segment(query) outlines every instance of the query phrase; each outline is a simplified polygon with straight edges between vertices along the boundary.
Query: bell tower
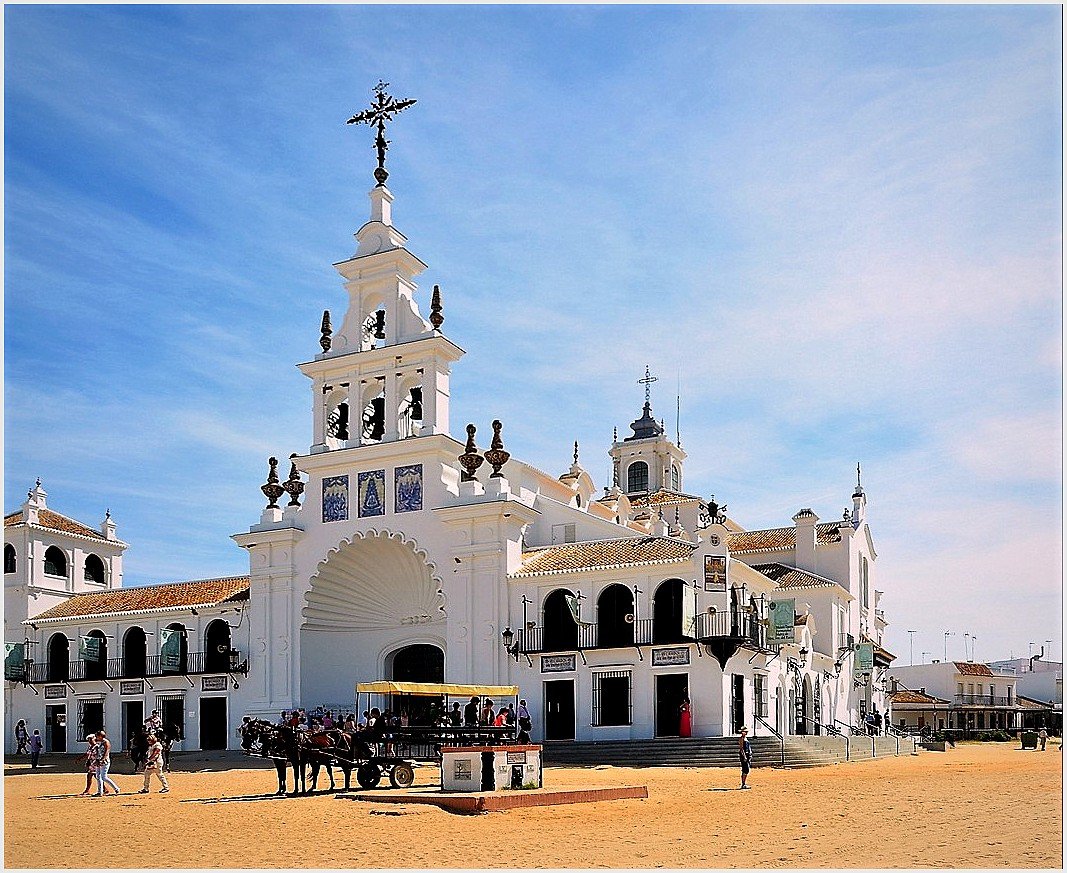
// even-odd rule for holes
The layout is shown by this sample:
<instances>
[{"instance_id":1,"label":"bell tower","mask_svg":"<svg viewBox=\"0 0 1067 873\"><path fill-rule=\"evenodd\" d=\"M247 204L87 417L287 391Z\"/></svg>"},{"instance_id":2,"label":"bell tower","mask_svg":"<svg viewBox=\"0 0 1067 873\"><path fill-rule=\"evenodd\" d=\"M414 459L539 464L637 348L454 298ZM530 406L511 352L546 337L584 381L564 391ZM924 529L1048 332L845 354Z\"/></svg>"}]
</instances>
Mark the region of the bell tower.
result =
<instances>
[{"instance_id":1,"label":"bell tower","mask_svg":"<svg viewBox=\"0 0 1067 873\"><path fill-rule=\"evenodd\" d=\"M414 280L427 266L406 248L407 238L393 225L391 209L394 197L386 186L384 124L415 100L396 101L385 92L385 83L379 83L373 107L348 122L378 125L376 185L369 193L370 218L355 234L357 249L351 257L333 265L344 279L349 298L348 309L336 334L328 310L322 317L321 353L299 367L312 380L314 436L311 453L390 442L424 435L448 433L450 366L465 353L442 334L443 315L440 288L434 287L428 320L423 318L415 298L417 286Z\"/></svg>"},{"instance_id":2,"label":"bell tower","mask_svg":"<svg viewBox=\"0 0 1067 873\"><path fill-rule=\"evenodd\" d=\"M614 479L629 498L639 497L660 490L681 492L683 484L683 465L687 454L666 436L664 426L652 416L650 387L657 379L646 366L645 377L637 381L645 386L645 399L641 416L629 425L634 434L619 441L617 435L609 452L613 462Z\"/></svg>"}]
</instances>

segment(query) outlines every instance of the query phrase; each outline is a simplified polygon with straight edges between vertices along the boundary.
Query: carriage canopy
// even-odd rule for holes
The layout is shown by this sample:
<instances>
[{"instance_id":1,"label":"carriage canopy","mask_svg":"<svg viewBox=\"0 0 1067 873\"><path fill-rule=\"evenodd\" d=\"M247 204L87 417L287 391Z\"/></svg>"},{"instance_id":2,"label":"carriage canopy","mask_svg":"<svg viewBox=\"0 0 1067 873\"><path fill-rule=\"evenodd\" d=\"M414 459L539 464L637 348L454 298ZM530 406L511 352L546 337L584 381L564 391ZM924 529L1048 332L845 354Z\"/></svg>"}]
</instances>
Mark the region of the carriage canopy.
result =
<instances>
[{"instance_id":1,"label":"carriage canopy","mask_svg":"<svg viewBox=\"0 0 1067 873\"><path fill-rule=\"evenodd\" d=\"M388 681L377 681L356 684L356 693L369 693L429 696L513 697L518 695L519 689L517 685L499 686Z\"/></svg>"}]
</instances>

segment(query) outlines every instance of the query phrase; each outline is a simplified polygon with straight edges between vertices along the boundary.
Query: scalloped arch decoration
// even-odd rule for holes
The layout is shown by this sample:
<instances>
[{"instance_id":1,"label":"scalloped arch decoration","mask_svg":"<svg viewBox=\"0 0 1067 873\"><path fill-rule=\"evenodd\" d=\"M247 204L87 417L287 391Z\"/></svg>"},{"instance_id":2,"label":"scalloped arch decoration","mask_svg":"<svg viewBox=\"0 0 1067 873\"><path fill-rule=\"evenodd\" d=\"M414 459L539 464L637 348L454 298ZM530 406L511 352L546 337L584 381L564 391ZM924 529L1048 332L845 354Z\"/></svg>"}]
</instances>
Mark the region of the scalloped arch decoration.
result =
<instances>
[{"instance_id":1,"label":"scalloped arch decoration","mask_svg":"<svg viewBox=\"0 0 1067 873\"><path fill-rule=\"evenodd\" d=\"M370 529L365 534L357 533L330 551L318 566L305 599L303 628L311 630L378 630L420 626L444 621L446 617L441 581L434 574L435 566L415 543L398 534Z\"/></svg>"}]
</instances>

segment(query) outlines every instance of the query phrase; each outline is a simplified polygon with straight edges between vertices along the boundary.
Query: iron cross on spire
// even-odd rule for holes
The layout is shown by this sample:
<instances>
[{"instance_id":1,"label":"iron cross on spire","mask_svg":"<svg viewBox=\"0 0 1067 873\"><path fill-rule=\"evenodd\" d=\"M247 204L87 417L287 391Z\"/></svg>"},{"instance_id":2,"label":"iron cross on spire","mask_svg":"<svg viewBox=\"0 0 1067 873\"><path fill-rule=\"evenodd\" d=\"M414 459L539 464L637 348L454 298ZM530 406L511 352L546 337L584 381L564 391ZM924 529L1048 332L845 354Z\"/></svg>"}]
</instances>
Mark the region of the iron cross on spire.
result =
<instances>
[{"instance_id":1,"label":"iron cross on spire","mask_svg":"<svg viewBox=\"0 0 1067 873\"><path fill-rule=\"evenodd\" d=\"M643 384L645 387L645 405L650 406L650 388L651 384L658 380L658 377L652 376L648 365L646 363L645 377L638 380L638 384Z\"/></svg>"},{"instance_id":2,"label":"iron cross on spire","mask_svg":"<svg viewBox=\"0 0 1067 873\"><path fill-rule=\"evenodd\" d=\"M347 124L360 124L377 125L377 135L374 143L378 157L378 165L374 173L378 187L383 187L389 175L385 168L385 158L387 149L390 143L385 137L385 123L392 120L400 112L416 103L415 99L396 100L385 91L389 84L379 79L378 85L373 89L376 95L370 108L359 113L348 119Z\"/></svg>"}]
</instances>

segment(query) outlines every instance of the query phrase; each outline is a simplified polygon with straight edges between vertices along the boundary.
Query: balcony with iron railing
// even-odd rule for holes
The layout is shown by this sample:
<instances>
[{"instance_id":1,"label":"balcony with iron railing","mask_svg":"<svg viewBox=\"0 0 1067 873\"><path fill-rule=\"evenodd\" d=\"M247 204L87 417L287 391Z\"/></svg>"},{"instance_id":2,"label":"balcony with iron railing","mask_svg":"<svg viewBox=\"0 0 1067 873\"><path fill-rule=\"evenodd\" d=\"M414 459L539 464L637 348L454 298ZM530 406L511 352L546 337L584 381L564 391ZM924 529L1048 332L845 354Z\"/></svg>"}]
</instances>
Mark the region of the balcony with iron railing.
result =
<instances>
[{"instance_id":1,"label":"balcony with iron railing","mask_svg":"<svg viewBox=\"0 0 1067 873\"><path fill-rule=\"evenodd\" d=\"M989 694L957 694L954 698L955 705L970 706L988 707L1003 706L1014 706L1014 697L987 695Z\"/></svg>"},{"instance_id":2,"label":"balcony with iron railing","mask_svg":"<svg viewBox=\"0 0 1067 873\"><path fill-rule=\"evenodd\" d=\"M231 650L227 652L190 652L174 666L164 666L164 656L155 655L144 658L109 658L106 662L81 660L58 663L42 663L26 662L25 667L26 681L31 684L55 682L98 681L108 679L131 679L177 675L191 675L220 673L248 673L247 658L243 658L239 651ZM23 681L20 675L15 681Z\"/></svg>"}]
</instances>

